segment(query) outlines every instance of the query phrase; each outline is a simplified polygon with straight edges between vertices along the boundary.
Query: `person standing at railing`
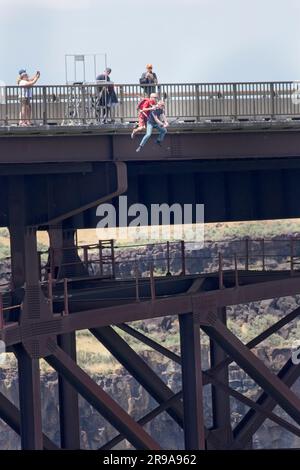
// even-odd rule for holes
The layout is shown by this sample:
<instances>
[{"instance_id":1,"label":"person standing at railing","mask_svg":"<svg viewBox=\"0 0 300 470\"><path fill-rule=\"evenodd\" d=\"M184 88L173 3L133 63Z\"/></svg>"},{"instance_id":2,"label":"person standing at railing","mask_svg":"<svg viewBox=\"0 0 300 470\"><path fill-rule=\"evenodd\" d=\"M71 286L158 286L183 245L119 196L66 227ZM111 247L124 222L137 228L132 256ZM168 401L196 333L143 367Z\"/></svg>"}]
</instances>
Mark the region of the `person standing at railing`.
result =
<instances>
[{"instance_id":1,"label":"person standing at railing","mask_svg":"<svg viewBox=\"0 0 300 470\"><path fill-rule=\"evenodd\" d=\"M138 132L141 132L146 130L147 123L148 117L151 111L154 110L158 100L158 96L156 93L152 93L149 98L145 98L139 103L137 108L138 112L138 122L137 126L133 129L131 136L132 140Z\"/></svg>"},{"instance_id":2,"label":"person standing at railing","mask_svg":"<svg viewBox=\"0 0 300 470\"><path fill-rule=\"evenodd\" d=\"M153 85L157 85L158 81L156 73L153 72L153 68L152 64L147 64L146 67L146 72L143 73L140 79L140 84L145 86L141 86L143 87L145 93L149 98L151 94L156 92L156 86L150 86Z\"/></svg>"},{"instance_id":3,"label":"person standing at railing","mask_svg":"<svg viewBox=\"0 0 300 470\"><path fill-rule=\"evenodd\" d=\"M147 129L146 133L141 142L139 146L136 150L136 152L140 152L141 150L150 138L152 134L154 128L158 129L159 135L156 141L157 144L161 146L167 132L168 123L167 119L165 115L165 105L163 101L158 101L157 108L153 110L150 114L148 118L147 125Z\"/></svg>"},{"instance_id":4,"label":"person standing at railing","mask_svg":"<svg viewBox=\"0 0 300 470\"><path fill-rule=\"evenodd\" d=\"M102 86L98 86L98 92L97 105L99 116L99 120L103 119L102 123L106 123L108 118L112 119L111 118L111 114L112 108L118 104L118 100L117 96L115 92L114 85L110 80L111 68L106 68L104 72L96 77L96 81L103 82L107 82L107 84Z\"/></svg>"},{"instance_id":5,"label":"person standing at railing","mask_svg":"<svg viewBox=\"0 0 300 470\"><path fill-rule=\"evenodd\" d=\"M31 108L32 92L32 88L40 77L40 72L38 71L33 78L29 78L29 77L25 69L21 69L19 72L19 76L17 80L17 83L20 88L19 92L19 96L21 105L19 126L31 126Z\"/></svg>"}]
</instances>

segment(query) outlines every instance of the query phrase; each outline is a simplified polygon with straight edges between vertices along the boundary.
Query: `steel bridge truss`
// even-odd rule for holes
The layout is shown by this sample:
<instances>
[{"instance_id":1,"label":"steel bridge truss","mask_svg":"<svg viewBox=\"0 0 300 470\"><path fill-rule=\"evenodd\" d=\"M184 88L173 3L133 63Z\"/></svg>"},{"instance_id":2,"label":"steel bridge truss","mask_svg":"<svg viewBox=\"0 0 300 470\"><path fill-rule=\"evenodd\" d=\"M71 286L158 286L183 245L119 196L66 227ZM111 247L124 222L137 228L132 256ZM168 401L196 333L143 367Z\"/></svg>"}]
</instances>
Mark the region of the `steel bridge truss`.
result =
<instances>
[{"instance_id":1,"label":"steel bridge truss","mask_svg":"<svg viewBox=\"0 0 300 470\"><path fill-rule=\"evenodd\" d=\"M251 447L253 436L267 418L300 438L300 400L291 389L300 374L300 367L289 359L276 376L251 350L297 318L300 308L291 312L245 345L226 326L226 307L276 297L300 294L299 272L266 272L259 276L249 271L225 272L194 276L185 274L156 278L150 272L150 279L144 279L137 288L135 280L121 282L116 280L97 281L92 286L98 297L92 304L82 298L78 305L72 301L72 292L59 289L57 298L55 291L47 290L40 281L40 276L35 228L11 229L12 247L12 288L10 292L10 305L5 307L2 295L0 304L1 320L1 338L17 358L19 379L19 409L4 396L0 394L0 417L20 435L23 449L57 449L56 445L43 432L41 412L40 370L39 361L42 357L58 374L61 448L70 449L80 448L80 425L78 399L79 394L117 430L118 435L101 447L110 450L126 439L135 449L160 449L160 445L145 431L144 426L164 411L184 430L185 449L241 449ZM142 386L158 404L154 409L136 421L76 363L76 331L88 329L93 335ZM119 334L121 330L181 366L182 374L182 390L175 394ZM138 320L161 317L167 315L179 316L180 356L174 353L132 327L130 323ZM233 361L251 377L261 389L261 393L255 402L229 386L229 366ZM210 429L205 426L203 408L203 388L210 385L213 425ZM200 329L210 337L210 368L202 371ZM250 408L234 428L231 417L230 396ZM290 422L274 413L274 408L278 405L294 420ZM81 277L82 288L91 288L91 280ZM64 296L63 305L55 299Z\"/></svg>"}]
</instances>

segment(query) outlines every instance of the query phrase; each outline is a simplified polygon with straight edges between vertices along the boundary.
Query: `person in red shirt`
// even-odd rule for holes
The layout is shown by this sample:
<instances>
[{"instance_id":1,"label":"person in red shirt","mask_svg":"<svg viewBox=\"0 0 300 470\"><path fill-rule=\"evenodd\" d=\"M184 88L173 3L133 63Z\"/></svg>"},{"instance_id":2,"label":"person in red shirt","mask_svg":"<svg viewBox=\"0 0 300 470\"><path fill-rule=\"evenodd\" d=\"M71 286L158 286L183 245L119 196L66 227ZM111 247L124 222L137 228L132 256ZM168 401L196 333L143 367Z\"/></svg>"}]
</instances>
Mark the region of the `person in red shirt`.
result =
<instances>
[{"instance_id":1,"label":"person in red shirt","mask_svg":"<svg viewBox=\"0 0 300 470\"><path fill-rule=\"evenodd\" d=\"M147 122L150 112L155 109L156 106L158 101L158 96L155 92L150 95L150 98L146 98L141 101L138 106L137 109L139 113L138 118L138 123L137 127L134 128L131 135L131 138L134 139L135 135L139 132L144 131L146 130Z\"/></svg>"}]
</instances>

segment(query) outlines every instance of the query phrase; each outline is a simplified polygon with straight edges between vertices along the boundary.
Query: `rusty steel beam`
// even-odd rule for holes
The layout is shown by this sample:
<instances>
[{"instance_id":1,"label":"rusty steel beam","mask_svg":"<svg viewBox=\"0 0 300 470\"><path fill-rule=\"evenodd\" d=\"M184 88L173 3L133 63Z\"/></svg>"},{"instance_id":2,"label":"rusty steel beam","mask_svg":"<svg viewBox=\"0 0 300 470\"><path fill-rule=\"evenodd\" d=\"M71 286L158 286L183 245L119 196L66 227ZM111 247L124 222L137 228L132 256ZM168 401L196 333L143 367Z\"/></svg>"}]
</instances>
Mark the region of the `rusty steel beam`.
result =
<instances>
[{"instance_id":1,"label":"rusty steel beam","mask_svg":"<svg viewBox=\"0 0 300 470\"><path fill-rule=\"evenodd\" d=\"M258 417L264 416L272 420L289 431L300 436L300 429L294 426L271 412L266 410L265 407L251 400L240 393L230 388L226 382L218 380L210 370L202 371L202 375L203 385L210 383L214 385L217 390L219 389L223 391L223 395L232 396L258 412ZM118 326L118 327L150 347L172 360L177 364L181 364L181 357L162 346L153 340L147 337L138 331L127 325ZM220 446L220 436L219 435L219 439L214 441ZM211 436L208 432L208 441L211 441ZM280 372L279 374L280 378L282 379ZM115 445L120 442L119 439ZM300 366L299 368L299 376L300 374ZM232 433L230 437L232 440Z\"/></svg>"},{"instance_id":2,"label":"rusty steel beam","mask_svg":"<svg viewBox=\"0 0 300 470\"><path fill-rule=\"evenodd\" d=\"M294 310L269 327L264 331L248 342L246 345L249 349L252 349L268 338L273 334L280 330L282 327L291 322L295 319L300 315L300 306ZM217 364L209 369L208 371L210 374L214 374L220 371L222 368L227 366L233 362L233 358L227 357L221 361Z\"/></svg>"},{"instance_id":3,"label":"rusty steel beam","mask_svg":"<svg viewBox=\"0 0 300 470\"><path fill-rule=\"evenodd\" d=\"M116 182L117 183L115 188L112 188L109 182L109 173L106 169L107 179L107 190L106 194L101 194L95 199L91 201L85 203L80 206L67 211L66 212L48 220L44 220L42 224L38 222L37 226L43 225L44 226L48 226L55 225L69 218L73 217L99 205L111 200L125 193L128 187L127 170L126 164L122 162L115 162Z\"/></svg>"},{"instance_id":4,"label":"rusty steel beam","mask_svg":"<svg viewBox=\"0 0 300 470\"><path fill-rule=\"evenodd\" d=\"M193 313L179 316L181 352L182 375L184 418L184 426L185 450L192 450L205 449L205 434L203 410L202 383L201 353L200 334L199 324L195 320Z\"/></svg>"},{"instance_id":5,"label":"rusty steel beam","mask_svg":"<svg viewBox=\"0 0 300 470\"><path fill-rule=\"evenodd\" d=\"M71 384L105 419L121 433L125 435L127 440L137 449L159 450L160 446L146 433L142 427L138 424L105 392L90 378L88 374L83 371L61 348L53 344L53 354L46 358L47 362Z\"/></svg>"},{"instance_id":6,"label":"rusty steel beam","mask_svg":"<svg viewBox=\"0 0 300 470\"><path fill-rule=\"evenodd\" d=\"M32 359L21 345L16 346L14 351L17 358L18 364L19 391L21 435L21 445L23 450L39 450L43 449L42 418L41 411L41 401L40 378L39 359Z\"/></svg>"},{"instance_id":7,"label":"rusty steel beam","mask_svg":"<svg viewBox=\"0 0 300 470\"><path fill-rule=\"evenodd\" d=\"M250 409L234 429L233 431L234 439L232 444L230 447L234 449L238 449L245 448L251 440L253 436L266 419L263 414L258 413L255 409ZM300 376L300 365L294 365L290 358L279 372L278 377L286 386L291 387ZM271 412L278 403L272 397L265 392L263 392L255 402L267 412Z\"/></svg>"},{"instance_id":8,"label":"rusty steel beam","mask_svg":"<svg viewBox=\"0 0 300 470\"><path fill-rule=\"evenodd\" d=\"M168 159L194 160L201 159L205 160L244 159L254 158L258 161L264 159L294 158L299 156L299 133L288 129L264 130L251 129L251 138L249 138L249 131L240 130L241 123L238 123L239 130L232 129L232 132L228 132L228 128L216 130L204 129L198 125L194 125L187 128L182 126L171 126L166 140L166 144L162 149L151 146L145 147L142 157L143 161L164 161ZM59 131L52 130L53 135L42 135L38 137L27 135L19 136L2 137L0 143L0 163L10 164L15 163L40 163L42 154L44 163L69 162L128 161L141 160L141 157L136 155L134 146L130 140L127 129L125 134L109 135L106 129L102 130L98 127L96 131L97 135L92 133L88 135L81 133L86 127L75 129L71 126L67 130L67 135L54 135ZM183 128L189 132L183 133L177 132Z\"/></svg>"},{"instance_id":9,"label":"rusty steel beam","mask_svg":"<svg viewBox=\"0 0 300 470\"><path fill-rule=\"evenodd\" d=\"M181 360L180 356L179 356L173 352L162 346L158 343L140 332L130 326L126 324L122 324L124 325L118 325L117 327L128 334L142 342L161 354L177 363L177 364L181 364Z\"/></svg>"},{"instance_id":10,"label":"rusty steel beam","mask_svg":"<svg viewBox=\"0 0 300 470\"><path fill-rule=\"evenodd\" d=\"M21 341L21 338L35 338L47 334L51 321L53 325L53 333L62 334L83 329L96 328L113 324L117 325L138 320L161 317L167 315L180 315L185 313L192 312L205 324L207 312L226 306L273 298L275 291L277 297L299 294L299 277L295 276L273 281L255 283L237 288L228 288L220 290L215 290L192 295L173 295L163 298L157 298L152 301L131 302L111 307L106 307L80 311L63 318L59 315L55 316L53 320L49 320L43 330L43 321L35 323L30 330L21 326L11 326L6 335L6 346L11 346Z\"/></svg>"},{"instance_id":11,"label":"rusty steel beam","mask_svg":"<svg viewBox=\"0 0 300 470\"><path fill-rule=\"evenodd\" d=\"M136 422L142 426L144 426L158 416L163 412L169 409L175 403L182 399L182 390L171 397L165 402L161 404L155 408L146 415ZM119 434L102 446L99 450L110 450L125 439L125 435Z\"/></svg>"},{"instance_id":12,"label":"rusty steel beam","mask_svg":"<svg viewBox=\"0 0 300 470\"><path fill-rule=\"evenodd\" d=\"M214 385L222 390L227 396L231 396L239 401L249 407L253 410L264 420L268 418L274 422L288 431L299 437L300 437L300 428L288 422L284 419L273 413L265 408L265 406L259 404L259 403L252 400L240 393L226 385L211 375L210 377L211 381ZM230 442L229 445L223 447L223 449L230 448L235 448L235 443ZM205 375L208 373L204 372L203 374Z\"/></svg>"},{"instance_id":13,"label":"rusty steel beam","mask_svg":"<svg viewBox=\"0 0 300 470\"><path fill-rule=\"evenodd\" d=\"M172 296L165 298L157 298L151 301L142 301L138 303L129 303L125 305L114 306L82 311L62 320L62 327L64 332L80 329L95 328L112 324L116 325L122 323L151 318L155 318L167 315L180 315L185 313L194 312L199 315L200 321L211 310L227 306L273 298L275 292L278 297L300 294L299 277L290 278L241 286L238 289L234 288L205 292L193 295L188 295Z\"/></svg>"},{"instance_id":14,"label":"rusty steel beam","mask_svg":"<svg viewBox=\"0 0 300 470\"><path fill-rule=\"evenodd\" d=\"M80 425L79 410L78 395L76 391L64 377L58 373L59 397L60 427L61 448L66 449L80 449ZM64 352L70 356L75 363L76 361L76 333L70 333L68 334L58 336L58 344Z\"/></svg>"},{"instance_id":15,"label":"rusty steel beam","mask_svg":"<svg viewBox=\"0 0 300 470\"><path fill-rule=\"evenodd\" d=\"M133 349L110 327L105 327L97 329L90 329L91 332L128 371L145 389L159 404L164 403L173 396L173 392L169 388ZM176 402L169 407L167 411L170 416L176 421L179 426L183 427L183 410L181 402Z\"/></svg>"},{"instance_id":16,"label":"rusty steel beam","mask_svg":"<svg viewBox=\"0 0 300 470\"><path fill-rule=\"evenodd\" d=\"M231 415L230 402L230 397L222 388L212 384L211 395L212 393L212 407L213 431L218 435L222 449L226 448L227 444L232 440ZM210 338L210 363L212 367L227 358L227 354L213 338ZM224 367L219 372L215 374L216 379L221 383L225 385L229 385L229 378L228 367ZM222 323L226 324L227 319L225 306L221 309L217 310L216 314Z\"/></svg>"},{"instance_id":17,"label":"rusty steel beam","mask_svg":"<svg viewBox=\"0 0 300 470\"><path fill-rule=\"evenodd\" d=\"M215 315L210 315L211 326L202 326L203 331L217 341L220 345L249 376L259 385L300 425L300 399L275 375L265 366L263 362L259 359L227 328L224 325Z\"/></svg>"},{"instance_id":18,"label":"rusty steel beam","mask_svg":"<svg viewBox=\"0 0 300 470\"><path fill-rule=\"evenodd\" d=\"M21 434L20 415L19 409L9 400L0 392L0 418L15 432L20 435ZM59 448L43 433L43 446L44 450L56 450Z\"/></svg>"}]
</instances>

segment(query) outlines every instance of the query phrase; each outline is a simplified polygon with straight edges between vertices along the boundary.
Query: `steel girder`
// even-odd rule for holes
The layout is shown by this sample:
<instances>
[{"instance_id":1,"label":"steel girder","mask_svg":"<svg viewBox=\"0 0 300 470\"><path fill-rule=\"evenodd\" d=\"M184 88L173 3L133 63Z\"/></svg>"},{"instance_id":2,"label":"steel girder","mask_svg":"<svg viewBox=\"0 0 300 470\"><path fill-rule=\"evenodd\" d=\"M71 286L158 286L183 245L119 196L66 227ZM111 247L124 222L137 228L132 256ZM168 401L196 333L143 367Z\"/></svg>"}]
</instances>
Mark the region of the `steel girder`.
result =
<instances>
[{"instance_id":1,"label":"steel girder","mask_svg":"<svg viewBox=\"0 0 300 470\"><path fill-rule=\"evenodd\" d=\"M133 444L137 449L159 450L159 445L145 432L143 428L132 419L125 411L84 372L61 348L53 344L52 347L54 353L46 358L47 362L69 382L97 411L121 433L125 435L127 440Z\"/></svg>"}]
</instances>

